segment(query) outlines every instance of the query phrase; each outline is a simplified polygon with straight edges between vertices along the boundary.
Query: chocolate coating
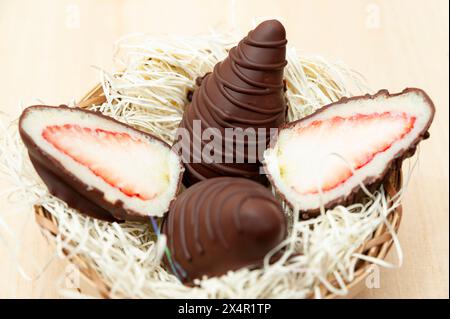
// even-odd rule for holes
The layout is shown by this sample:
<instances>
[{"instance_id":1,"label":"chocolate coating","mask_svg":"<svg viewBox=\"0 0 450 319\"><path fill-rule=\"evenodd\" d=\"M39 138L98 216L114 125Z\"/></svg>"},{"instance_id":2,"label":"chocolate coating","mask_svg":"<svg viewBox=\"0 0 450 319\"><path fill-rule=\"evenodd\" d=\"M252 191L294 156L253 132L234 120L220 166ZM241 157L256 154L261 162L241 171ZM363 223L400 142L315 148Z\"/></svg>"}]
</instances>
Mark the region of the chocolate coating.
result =
<instances>
[{"instance_id":1,"label":"chocolate coating","mask_svg":"<svg viewBox=\"0 0 450 319\"><path fill-rule=\"evenodd\" d=\"M133 221L147 222L148 218L124 207L124 203L120 200L113 203L106 200L102 191L91 187L87 185L71 172L66 169L57 159L48 154L35 143L32 137L28 135L22 127L21 122L30 110L42 108L69 108L65 105L55 106L36 105L26 108L19 119L19 132L22 140L27 149L31 161L36 171L46 185L50 193L64 201L72 208L77 210L82 214L110 222L118 222L126 220ZM104 118L136 131L133 127L97 112L77 108L78 111ZM139 132L164 143L162 140L157 137L144 132ZM182 177L180 172L178 188L180 187Z\"/></svg>"},{"instance_id":2,"label":"chocolate coating","mask_svg":"<svg viewBox=\"0 0 450 319\"><path fill-rule=\"evenodd\" d=\"M403 161L408 158L414 155L418 145L421 141L430 137L429 130L435 114L435 107L433 102L426 92L418 88L407 88L398 93L391 93L387 90L383 89L372 95L368 94L361 96L343 97L337 101L321 107L315 112L301 119L284 124L279 128L278 135L274 135L273 145L275 145L279 134L283 129L287 129L293 127L302 121L307 120L340 104L344 104L353 101L373 100L381 97L385 99L411 93L415 93L421 96L425 101L431 112L430 118L415 140L411 142L409 146L399 151L378 175L366 177L362 182L368 191L372 193L378 189L381 185L385 185L393 170L401 171ZM353 203L360 202L367 198L366 194L359 185L352 189L348 195L339 197L325 205L324 208L329 209L338 205L348 205ZM320 214L320 208L305 211L301 211L301 219L307 219L315 217ZM276 184L269 173L267 176L270 182L274 187L276 192L279 197L284 199L287 204L293 209L294 207L286 198L286 197L276 186ZM267 166L264 166L265 171L268 172Z\"/></svg>"},{"instance_id":3,"label":"chocolate coating","mask_svg":"<svg viewBox=\"0 0 450 319\"><path fill-rule=\"evenodd\" d=\"M206 180L198 183L189 188L180 195L173 204L164 222L162 232L167 235L167 244L174 262L178 263L185 272L184 276L180 274L184 282L189 282L204 275L210 276L219 276L230 270L236 270L243 267L253 267L261 265L265 255L286 237L286 222L280 204L268 189L253 181L242 178L220 177ZM169 264L166 258L165 263Z\"/></svg>"},{"instance_id":4,"label":"chocolate coating","mask_svg":"<svg viewBox=\"0 0 450 319\"><path fill-rule=\"evenodd\" d=\"M257 145L264 150L270 140L269 129L277 127L285 122L286 108L286 102L284 94L283 71L287 63L285 59L287 40L285 30L282 24L274 19L262 23L239 42L238 46L231 49L227 58L215 66L213 72L207 74L197 82L199 88L194 91L191 104L187 106L180 127L187 129L190 137L190 145L182 146L191 148L190 155L183 158L186 168L185 183L189 185L208 178L222 176L231 176L244 177L258 180L261 178L259 169L261 165L258 160L256 152L249 154L248 148L257 149ZM206 140L200 141L201 137L193 133L193 120L201 120L201 133L207 128L216 128L223 138L220 144L220 151L210 155L222 159L220 163L203 160L199 163L194 163L193 148L193 140L198 138L201 151L210 141ZM254 140L243 139L243 163L237 163L236 139L228 143L221 143L225 141L224 128L255 128L256 134ZM266 138L259 142L257 128L266 128ZM232 163L225 163L225 153L233 157Z\"/></svg>"},{"instance_id":5,"label":"chocolate coating","mask_svg":"<svg viewBox=\"0 0 450 319\"><path fill-rule=\"evenodd\" d=\"M30 159L33 166L38 174L46 185L49 191L52 195L61 199L67 203L69 207L74 208L83 213L94 218L110 222L118 221L106 210L93 202L88 200L82 195L47 168L43 165L39 163L39 159L30 154Z\"/></svg>"}]
</instances>

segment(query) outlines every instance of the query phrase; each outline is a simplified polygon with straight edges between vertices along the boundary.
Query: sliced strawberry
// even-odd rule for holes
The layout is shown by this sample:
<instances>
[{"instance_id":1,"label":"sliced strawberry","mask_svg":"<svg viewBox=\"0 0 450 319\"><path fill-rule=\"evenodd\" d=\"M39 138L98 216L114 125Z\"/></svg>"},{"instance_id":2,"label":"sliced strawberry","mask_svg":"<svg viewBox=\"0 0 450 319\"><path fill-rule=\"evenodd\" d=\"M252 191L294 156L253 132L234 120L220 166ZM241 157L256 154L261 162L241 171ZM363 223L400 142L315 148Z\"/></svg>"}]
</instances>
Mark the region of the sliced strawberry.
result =
<instances>
[{"instance_id":1,"label":"sliced strawberry","mask_svg":"<svg viewBox=\"0 0 450 319\"><path fill-rule=\"evenodd\" d=\"M149 200L155 197L167 187L169 180L167 176L162 176L160 172L167 172L167 170L153 169L155 167L164 167L168 164L163 162L156 155L155 146L145 140L130 135L124 132L114 132L96 128L84 127L74 124L46 126L42 133L43 138L60 151L64 153L80 164L84 166L107 183L130 197L135 197L145 200Z\"/></svg>"},{"instance_id":2,"label":"sliced strawberry","mask_svg":"<svg viewBox=\"0 0 450 319\"><path fill-rule=\"evenodd\" d=\"M376 155L385 151L411 131L414 126L416 118L405 113L397 113L385 112L383 113L374 113L369 115L359 114L347 117L337 116L323 120L316 120L303 127L296 127L294 131L296 137L292 139L288 147L283 147L283 153L280 159L280 164L284 169L284 179L295 191L302 195L318 193L320 187L325 192L333 189L347 180L353 175L352 169L357 170L363 167L372 161Z\"/></svg>"}]
</instances>

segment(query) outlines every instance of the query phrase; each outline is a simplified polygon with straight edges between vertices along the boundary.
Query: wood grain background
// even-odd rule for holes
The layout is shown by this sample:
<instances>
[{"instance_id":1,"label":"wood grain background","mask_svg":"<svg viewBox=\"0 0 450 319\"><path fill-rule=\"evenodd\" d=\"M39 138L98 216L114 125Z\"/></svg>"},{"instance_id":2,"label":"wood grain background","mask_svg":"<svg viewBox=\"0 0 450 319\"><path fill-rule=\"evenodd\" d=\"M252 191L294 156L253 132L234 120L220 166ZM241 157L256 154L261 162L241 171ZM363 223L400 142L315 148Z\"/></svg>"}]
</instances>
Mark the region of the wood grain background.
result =
<instances>
[{"instance_id":1,"label":"wood grain background","mask_svg":"<svg viewBox=\"0 0 450 319\"><path fill-rule=\"evenodd\" d=\"M250 30L254 18L279 17L286 26L289 42L302 51L343 61L366 76L373 89L386 88L394 92L409 86L421 87L427 91L436 104L437 112L430 132L432 137L421 145L419 164L414 173L404 200L404 216L400 231L405 261L401 269L382 270L380 287L366 290L360 297L369 298L449 298L449 170L449 89L449 21L447 0L317 0L313 1L279 0L189 0L142 1L138 0L86 0L82 1L54 0L29 1L21 0L0 0L0 112L18 116L21 107L42 101L48 104L61 104L80 97L99 80L99 73L92 65L112 70L112 50L114 41L129 32L145 32L155 34L199 34L207 31L209 27L226 30L233 26L243 34ZM20 246L14 247L11 235L0 233L0 297L58 297L58 288L65 285L64 275L69 271L64 261L59 260L37 229L30 208L19 203L11 204L4 197L0 201L1 212L20 241ZM17 272L18 263L33 280L26 280ZM0 189L9 184L0 176ZM395 262L397 256L390 256L390 260Z\"/></svg>"}]
</instances>

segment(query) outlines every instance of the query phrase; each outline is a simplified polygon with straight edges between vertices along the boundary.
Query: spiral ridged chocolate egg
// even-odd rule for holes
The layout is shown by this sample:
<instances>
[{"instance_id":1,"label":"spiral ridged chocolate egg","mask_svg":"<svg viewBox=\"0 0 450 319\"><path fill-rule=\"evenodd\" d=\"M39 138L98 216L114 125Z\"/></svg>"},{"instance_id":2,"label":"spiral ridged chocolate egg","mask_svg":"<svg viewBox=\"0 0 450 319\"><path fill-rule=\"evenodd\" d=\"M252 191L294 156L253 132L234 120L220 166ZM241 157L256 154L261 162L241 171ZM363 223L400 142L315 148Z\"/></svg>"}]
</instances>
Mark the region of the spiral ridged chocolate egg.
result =
<instances>
[{"instance_id":1,"label":"spiral ridged chocolate egg","mask_svg":"<svg viewBox=\"0 0 450 319\"><path fill-rule=\"evenodd\" d=\"M257 182L242 178L220 177L206 180L198 183L189 188L180 195L173 204L163 226L163 232L167 237L167 245L170 251L172 265L176 265L180 269L177 273L185 283L205 275L209 277L221 275L230 270L234 270L244 267L256 267L262 264L265 255L286 237L286 225L285 218L279 203L269 190ZM170 263L166 258L166 264Z\"/></svg>"},{"instance_id":2,"label":"spiral ridged chocolate egg","mask_svg":"<svg viewBox=\"0 0 450 319\"><path fill-rule=\"evenodd\" d=\"M286 35L284 27L279 21L270 20L262 22L234 47L230 50L229 55L225 60L215 65L213 72L206 74L198 83L200 87L194 91L191 104L187 106L180 127L186 129L190 138L183 141L183 148L192 150L188 155L183 154L186 170L184 181L187 186L208 178L224 176L244 177L256 180L261 180L258 152L265 149L270 139L270 128L276 128L285 122L286 102L284 94L283 74L286 63ZM213 142L221 145L207 155L202 151ZM206 129L215 129L210 138L201 136ZM225 129L234 129L235 137L226 136ZM198 131L195 130L195 121L200 122Z\"/></svg>"}]
</instances>

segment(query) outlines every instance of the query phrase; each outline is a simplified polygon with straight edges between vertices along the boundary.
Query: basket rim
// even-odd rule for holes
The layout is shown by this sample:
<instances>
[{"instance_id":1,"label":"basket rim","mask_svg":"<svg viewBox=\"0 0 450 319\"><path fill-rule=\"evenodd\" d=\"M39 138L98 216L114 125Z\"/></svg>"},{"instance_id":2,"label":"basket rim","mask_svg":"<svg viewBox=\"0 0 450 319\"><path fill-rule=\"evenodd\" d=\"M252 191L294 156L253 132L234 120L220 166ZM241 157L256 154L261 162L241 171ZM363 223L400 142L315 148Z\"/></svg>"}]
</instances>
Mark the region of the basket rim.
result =
<instances>
[{"instance_id":1,"label":"basket rim","mask_svg":"<svg viewBox=\"0 0 450 319\"><path fill-rule=\"evenodd\" d=\"M68 251L63 251L65 258L79 269L81 274L88 284L103 298L111 298L110 291L110 287L102 280L102 276L93 268L89 264L81 255L70 255ZM372 238L366 241L359 251L366 255L384 260L391 249L393 242L391 234L387 232L384 222L374 232ZM327 299L335 299L358 294L363 287L359 287L369 274L369 270L375 265L366 261L362 261L355 272L353 280L345 284L349 294L343 296L337 295L329 291L323 286L320 287L323 297ZM58 235L58 227L56 219L40 205L34 205L35 219L43 234L50 234L53 239ZM389 196L396 195L402 184L402 176L401 163L396 163L388 174L384 184L386 191ZM95 104L105 103L106 99L101 84L97 84L79 100L76 106L82 108L86 108ZM387 218L396 234L401 223L402 213L402 205L399 205Z\"/></svg>"}]
</instances>

